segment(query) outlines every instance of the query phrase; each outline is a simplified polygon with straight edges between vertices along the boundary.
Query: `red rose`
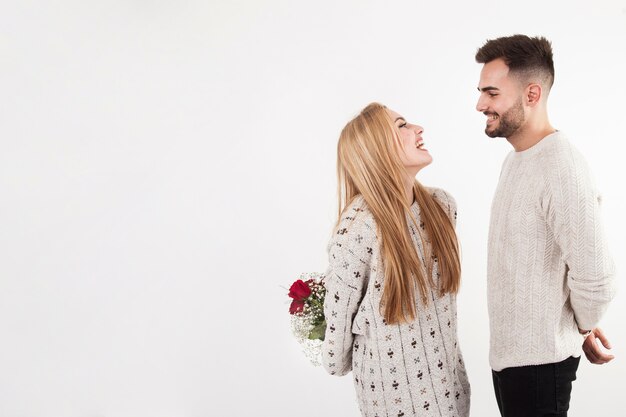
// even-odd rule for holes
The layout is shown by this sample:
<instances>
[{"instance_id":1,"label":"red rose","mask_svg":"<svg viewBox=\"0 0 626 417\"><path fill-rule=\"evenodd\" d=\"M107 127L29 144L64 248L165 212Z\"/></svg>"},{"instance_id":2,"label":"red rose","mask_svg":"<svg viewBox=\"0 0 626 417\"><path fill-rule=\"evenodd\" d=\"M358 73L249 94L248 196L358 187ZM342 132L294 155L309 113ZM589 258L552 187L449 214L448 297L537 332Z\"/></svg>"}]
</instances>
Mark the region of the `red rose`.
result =
<instances>
[{"instance_id":1,"label":"red rose","mask_svg":"<svg viewBox=\"0 0 626 417\"><path fill-rule=\"evenodd\" d=\"M304 307L304 301L300 300L293 300L290 306L289 311L292 315L303 311Z\"/></svg>"},{"instance_id":2,"label":"red rose","mask_svg":"<svg viewBox=\"0 0 626 417\"><path fill-rule=\"evenodd\" d=\"M311 290L309 286L301 280L297 280L291 285L288 296L296 300L300 300L300 301L304 300L310 296Z\"/></svg>"}]
</instances>

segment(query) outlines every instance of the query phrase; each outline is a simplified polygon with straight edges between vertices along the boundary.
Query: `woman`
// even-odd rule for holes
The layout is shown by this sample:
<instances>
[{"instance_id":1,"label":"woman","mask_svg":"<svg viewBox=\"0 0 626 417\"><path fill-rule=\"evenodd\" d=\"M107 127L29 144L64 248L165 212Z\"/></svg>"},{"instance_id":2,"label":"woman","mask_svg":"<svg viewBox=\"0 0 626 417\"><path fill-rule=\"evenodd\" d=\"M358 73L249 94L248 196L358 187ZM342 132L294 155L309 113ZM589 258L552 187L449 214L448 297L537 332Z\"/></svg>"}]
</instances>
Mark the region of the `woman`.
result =
<instances>
[{"instance_id":1,"label":"woman","mask_svg":"<svg viewBox=\"0 0 626 417\"><path fill-rule=\"evenodd\" d=\"M338 145L339 217L335 233L329 244L329 266L325 280L327 290L324 308L327 324L322 356L324 367L333 375L344 375L352 370L360 409L363 416L468 416L470 389L456 335L456 295L460 284L460 261L458 244L454 226L456 222L456 205L452 197L443 190L426 188L414 179L417 173L433 161L424 146L421 127L407 122L401 116L380 104L372 103L343 128Z\"/></svg>"}]
</instances>

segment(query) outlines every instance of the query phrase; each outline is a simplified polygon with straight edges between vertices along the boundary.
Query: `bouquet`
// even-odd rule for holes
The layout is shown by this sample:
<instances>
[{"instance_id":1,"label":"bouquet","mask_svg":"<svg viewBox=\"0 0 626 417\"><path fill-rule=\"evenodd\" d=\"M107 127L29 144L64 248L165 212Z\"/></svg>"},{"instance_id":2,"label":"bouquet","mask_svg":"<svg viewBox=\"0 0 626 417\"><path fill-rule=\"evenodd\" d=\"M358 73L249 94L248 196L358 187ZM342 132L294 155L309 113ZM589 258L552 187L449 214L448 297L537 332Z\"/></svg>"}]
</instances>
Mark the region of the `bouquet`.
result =
<instances>
[{"instance_id":1,"label":"bouquet","mask_svg":"<svg viewBox=\"0 0 626 417\"><path fill-rule=\"evenodd\" d=\"M326 290L324 283L324 275L317 273L302 274L291 286L288 295L292 300L289 309L291 316L291 324L292 332L302 347L305 355L316 366L321 365L321 349L325 334L326 326L326 321L324 315L323 307Z\"/></svg>"}]
</instances>

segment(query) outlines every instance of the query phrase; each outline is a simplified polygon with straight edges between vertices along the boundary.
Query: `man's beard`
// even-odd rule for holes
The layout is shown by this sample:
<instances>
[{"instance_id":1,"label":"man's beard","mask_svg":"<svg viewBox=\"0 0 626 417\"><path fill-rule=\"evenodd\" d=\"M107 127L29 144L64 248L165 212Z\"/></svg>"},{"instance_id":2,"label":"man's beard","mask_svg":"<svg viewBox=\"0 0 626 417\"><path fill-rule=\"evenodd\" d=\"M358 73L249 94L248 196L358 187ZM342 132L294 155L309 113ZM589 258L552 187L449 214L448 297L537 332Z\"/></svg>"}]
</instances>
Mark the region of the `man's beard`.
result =
<instances>
[{"instance_id":1,"label":"man's beard","mask_svg":"<svg viewBox=\"0 0 626 417\"><path fill-rule=\"evenodd\" d=\"M490 132L488 127L485 128L485 133L491 138L500 137L509 138L521 127L525 120L524 109L523 111L522 97L515 104L499 117L498 122L498 127ZM488 116L494 113L487 113Z\"/></svg>"}]
</instances>

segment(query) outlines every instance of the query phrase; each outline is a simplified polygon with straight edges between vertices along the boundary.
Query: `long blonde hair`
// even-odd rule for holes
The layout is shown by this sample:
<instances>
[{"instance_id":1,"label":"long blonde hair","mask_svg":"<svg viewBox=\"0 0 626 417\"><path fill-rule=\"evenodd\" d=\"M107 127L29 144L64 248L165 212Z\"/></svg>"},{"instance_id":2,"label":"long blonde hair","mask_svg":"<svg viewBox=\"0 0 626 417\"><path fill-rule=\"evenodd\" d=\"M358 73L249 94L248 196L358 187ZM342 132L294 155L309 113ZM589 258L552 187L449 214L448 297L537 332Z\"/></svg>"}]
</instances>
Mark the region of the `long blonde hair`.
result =
<instances>
[{"instance_id":1,"label":"long blonde hair","mask_svg":"<svg viewBox=\"0 0 626 417\"><path fill-rule=\"evenodd\" d=\"M387 323L392 324L413 321L416 317L416 301L415 287L418 286L422 302L428 304L428 287L435 287L432 278L433 261L437 262L440 276L439 294L456 293L460 285L460 259L457 237L451 221L441 206L419 182L415 181L413 188L415 199L419 206L425 233L430 242L431 252L425 253L426 265L422 265L409 233L407 215L411 218L417 230L421 230L406 201L404 186L406 171L400 160L400 133L382 104L372 103L345 126L339 137L337 167L339 190L339 221L344 210L359 194L363 197L376 222L384 270L384 289L380 308Z\"/></svg>"}]
</instances>

